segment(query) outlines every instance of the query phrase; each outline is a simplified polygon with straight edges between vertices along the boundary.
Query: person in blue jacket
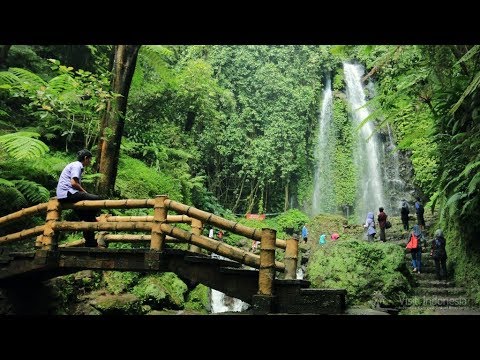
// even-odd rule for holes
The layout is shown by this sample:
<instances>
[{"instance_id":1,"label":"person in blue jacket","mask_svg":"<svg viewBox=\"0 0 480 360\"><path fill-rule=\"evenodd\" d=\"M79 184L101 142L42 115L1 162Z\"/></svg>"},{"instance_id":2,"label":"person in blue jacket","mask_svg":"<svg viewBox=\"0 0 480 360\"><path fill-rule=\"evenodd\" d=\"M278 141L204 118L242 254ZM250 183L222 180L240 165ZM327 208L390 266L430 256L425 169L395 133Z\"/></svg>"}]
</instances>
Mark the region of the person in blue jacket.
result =
<instances>
[{"instance_id":1,"label":"person in blue jacket","mask_svg":"<svg viewBox=\"0 0 480 360\"><path fill-rule=\"evenodd\" d=\"M306 226L307 224L305 223L302 229L302 237L304 241L304 243L307 243L308 237L308 230Z\"/></svg>"}]
</instances>

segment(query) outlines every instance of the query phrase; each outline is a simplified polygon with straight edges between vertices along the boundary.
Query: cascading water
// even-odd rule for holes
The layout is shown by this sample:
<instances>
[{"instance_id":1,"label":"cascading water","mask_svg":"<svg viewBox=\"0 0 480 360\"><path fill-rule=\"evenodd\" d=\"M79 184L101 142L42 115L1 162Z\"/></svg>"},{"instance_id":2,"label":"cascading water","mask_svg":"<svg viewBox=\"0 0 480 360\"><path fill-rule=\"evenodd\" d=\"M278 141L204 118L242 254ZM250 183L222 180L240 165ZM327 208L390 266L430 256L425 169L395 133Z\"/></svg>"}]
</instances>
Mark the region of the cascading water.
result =
<instances>
[{"instance_id":1,"label":"cascading water","mask_svg":"<svg viewBox=\"0 0 480 360\"><path fill-rule=\"evenodd\" d=\"M330 126L332 115L332 93L330 76L328 77L323 94L322 106L319 120L317 142L315 150L315 161L314 189L312 201L312 215L316 215L322 212L335 212L335 199L334 188L331 183L333 178L332 158L333 156L332 152L335 146L334 141L334 137L330 135Z\"/></svg>"},{"instance_id":2,"label":"cascading water","mask_svg":"<svg viewBox=\"0 0 480 360\"><path fill-rule=\"evenodd\" d=\"M236 298L228 296L221 292L211 288L211 313L234 312L239 312L244 311L248 309L250 305ZM224 259L228 260L228 259L212 252L211 257L220 259Z\"/></svg>"},{"instance_id":3,"label":"cascading water","mask_svg":"<svg viewBox=\"0 0 480 360\"><path fill-rule=\"evenodd\" d=\"M383 187L379 157L379 152L380 148L376 134L374 134L374 127L371 121L367 121L360 129L354 156L359 178L355 208L356 217L359 222L363 222L366 216L367 212L371 211L377 214L379 206L385 206ZM347 87L346 93L348 101L350 105L354 125L359 126L370 114L366 104L365 94L361 80L364 70L362 66L357 64L343 63L344 74Z\"/></svg>"}]
</instances>

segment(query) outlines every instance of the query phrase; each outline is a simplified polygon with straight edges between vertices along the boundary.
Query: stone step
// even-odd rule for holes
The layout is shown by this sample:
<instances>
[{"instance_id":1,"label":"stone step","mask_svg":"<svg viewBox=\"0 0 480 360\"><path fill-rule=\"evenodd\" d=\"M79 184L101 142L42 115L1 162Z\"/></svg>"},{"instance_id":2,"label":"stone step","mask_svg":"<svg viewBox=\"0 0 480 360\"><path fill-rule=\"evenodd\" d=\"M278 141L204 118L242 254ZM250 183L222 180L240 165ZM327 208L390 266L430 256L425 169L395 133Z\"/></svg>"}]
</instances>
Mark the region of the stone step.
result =
<instances>
[{"instance_id":1,"label":"stone step","mask_svg":"<svg viewBox=\"0 0 480 360\"><path fill-rule=\"evenodd\" d=\"M422 279L425 280L437 280L435 272L430 272L426 271L419 274L412 273L417 277L418 280Z\"/></svg>"},{"instance_id":2,"label":"stone step","mask_svg":"<svg viewBox=\"0 0 480 360\"><path fill-rule=\"evenodd\" d=\"M431 287L435 287L446 288L455 287L455 282L451 281L439 280L433 279L429 279L423 276L425 274L420 274L417 278L417 280L419 287L424 287L428 288Z\"/></svg>"},{"instance_id":3,"label":"stone step","mask_svg":"<svg viewBox=\"0 0 480 360\"><path fill-rule=\"evenodd\" d=\"M399 314L402 315L480 315L480 308L472 307L421 307L412 306L408 308L401 310Z\"/></svg>"},{"instance_id":4,"label":"stone step","mask_svg":"<svg viewBox=\"0 0 480 360\"><path fill-rule=\"evenodd\" d=\"M458 287L419 287L414 289L414 294L416 295L435 296L460 297L464 297L466 293L464 288Z\"/></svg>"}]
</instances>

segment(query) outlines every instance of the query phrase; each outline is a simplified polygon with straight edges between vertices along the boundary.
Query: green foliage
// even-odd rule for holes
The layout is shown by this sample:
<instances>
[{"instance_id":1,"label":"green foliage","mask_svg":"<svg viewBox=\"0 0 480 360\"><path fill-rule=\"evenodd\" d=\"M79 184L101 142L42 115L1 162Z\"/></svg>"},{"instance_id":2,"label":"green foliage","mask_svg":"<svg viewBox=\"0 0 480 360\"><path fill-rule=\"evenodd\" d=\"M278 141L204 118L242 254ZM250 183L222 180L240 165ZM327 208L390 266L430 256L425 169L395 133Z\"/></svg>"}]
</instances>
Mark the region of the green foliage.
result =
<instances>
[{"instance_id":1,"label":"green foliage","mask_svg":"<svg viewBox=\"0 0 480 360\"><path fill-rule=\"evenodd\" d=\"M27 201L31 204L43 203L48 201L50 197L50 193L48 189L32 181L26 180L15 180L11 182L13 182L17 188L24 196Z\"/></svg>"},{"instance_id":2,"label":"green foliage","mask_svg":"<svg viewBox=\"0 0 480 360\"><path fill-rule=\"evenodd\" d=\"M167 304L179 309L183 308L185 302L184 295L188 289L185 283L180 280L176 274L169 272L156 275L152 275L142 278L132 291L136 295L142 300L142 303L150 305L156 308L160 308Z\"/></svg>"},{"instance_id":3,"label":"green foliage","mask_svg":"<svg viewBox=\"0 0 480 360\"><path fill-rule=\"evenodd\" d=\"M79 148L83 147L90 148L97 142L100 115L106 108L106 103L115 95L107 90L110 85L108 74L104 73L97 75L81 69L74 71L73 67L61 65L59 60L49 59L52 64L51 69L60 74L47 81L43 80L40 76L28 70L19 68L11 68L5 72L0 72L0 85L9 85L1 87L8 91L11 96L22 99L23 110L36 121L36 127L49 141L53 138L57 140L50 143L55 147L59 148L59 140L64 138L66 152L70 143ZM24 124L26 120L15 120Z\"/></svg>"},{"instance_id":4,"label":"green foliage","mask_svg":"<svg viewBox=\"0 0 480 360\"><path fill-rule=\"evenodd\" d=\"M188 293L187 300L185 303L185 310L193 310L199 312L203 314L207 314L210 309L210 288L206 287L205 285L199 284L193 290Z\"/></svg>"},{"instance_id":5,"label":"green foliage","mask_svg":"<svg viewBox=\"0 0 480 360\"><path fill-rule=\"evenodd\" d=\"M160 194L168 194L171 199L182 202L183 198L179 182L168 174L158 172L154 169L150 168L140 161L124 155L120 160L116 183L116 187L120 192L121 196L125 198L152 198Z\"/></svg>"},{"instance_id":6,"label":"green foliage","mask_svg":"<svg viewBox=\"0 0 480 360\"><path fill-rule=\"evenodd\" d=\"M394 244L373 243L353 241L338 241L336 242L328 242L314 253L307 268L307 279L311 281L314 286L320 288L345 288L347 292L346 302L350 305L359 304L375 301L374 295L381 291L383 304L391 306L401 306L401 300L410 292L411 288L408 278L409 274L404 259L404 249Z\"/></svg>"},{"instance_id":7,"label":"green foliage","mask_svg":"<svg viewBox=\"0 0 480 360\"><path fill-rule=\"evenodd\" d=\"M334 98L333 105L333 119L336 131L335 137L337 142L342 145L336 147L333 161L334 175L331 181L334 189L335 197L335 207L338 209L345 205L353 206L355 200L357 179L356 167L353 161L354 131L352 124L348 116L346 103L344 99L338 98Z\"/></svg>"},{"instance_id":8,"label":"green foliage","mask_svg":"<svg viewBox=\"0 0 480 360\"><path fill-rule=\"evenodd\" d=\"M27 159L34 159L42 156L50 150L46 144L36 138L40 136L38 133L30 132L17 132L0 136L0 149L5 151L9 155L18 160Z\"/></svg>"},{"instance_id":9,"label":"green foliage","mask_svg":"<svg viewBox=\"0 0 480 360\"><path fill-rule=\"evenodd\" d=\"M0 205L0 217L16 211L27 205L27 201L22 193L18 189L14 188L14 183L4 180L0 181L0 197L2 201Z\"/></svg>"},{"instance_id":10,"label":"green foliage","mask_svg":"<svg viewBox=\"0 0 480 360\"><path fill-rule=\"evenodd\" d=\"M106 287L110 293L115 294L119 294L127 291L132 288L139 281L140 275L138 272L127 272L109 271L105 271L103 277Z\"/></svg>"},{"instance_id":11,"label":"green foliage","mask_svg":"<svg viewBox=\"0 0 480 360\"><path fill-rule=\"evenodd\" d=\"M303 225L309 221L309 217L305 214L299 210L295 209L291 209L277 217L276 220L279 228L283 230L290 228L294 229L295 232L300 232Z\"/></svg>"}]
</instances>

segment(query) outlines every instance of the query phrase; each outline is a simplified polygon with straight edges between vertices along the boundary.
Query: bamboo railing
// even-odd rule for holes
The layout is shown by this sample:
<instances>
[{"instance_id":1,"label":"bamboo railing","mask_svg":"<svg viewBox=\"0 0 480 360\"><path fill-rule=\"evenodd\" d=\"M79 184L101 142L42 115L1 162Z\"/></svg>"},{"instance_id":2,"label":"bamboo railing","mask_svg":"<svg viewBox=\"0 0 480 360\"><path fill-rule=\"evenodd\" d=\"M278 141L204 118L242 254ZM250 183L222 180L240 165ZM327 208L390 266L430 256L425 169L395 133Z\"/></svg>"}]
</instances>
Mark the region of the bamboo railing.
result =
<instances>
[{"instance_id":1,"label":"bamboo railing","mask_svg":"<svg viewBox=\"0 0 480 360\"><path fill-rule=\"evenodd\" d=\"M256 229L172 200L165 195L160 195L152 199L98 200L81 201L74 203L59 203L55 197L48 202L24 209L0 218L0 227L23 217L46 212L46 221L44 225L0 237L0 245L37 236L35 246L48 250L53 250L58 246L62 247L83 246L85 241L81 240L66 244L58 245L55 234L60 231L98 231L97 239L106 242L139 242L150 243L150 249L154 251L163 251L165 242L181 242L190 244L190 251L200 253L202 249L213 252L251 267L259 269L259 295L272 295L275 271L286 272L285 279L295 279L297 262L298 241L293 239L286 240L276 239L276 231L272 229ZM70 208L77 209L113 209L154 208L154 216L114 216L107 214L102 214L97 222L81 222L61 221L61 210ZM260 256L205 236L200 235L205 224L209 224L238 235L260 242ZM275 248L286 249L285 264L275 260ZM177 223L191 224L191 231L187 231L171 225ZM149 234L109 234L110 231L149 232ZM174 211L179 215L167 215L168 210Z\"/></svg>"}]
</instances>

